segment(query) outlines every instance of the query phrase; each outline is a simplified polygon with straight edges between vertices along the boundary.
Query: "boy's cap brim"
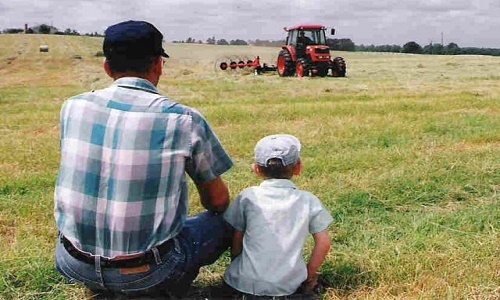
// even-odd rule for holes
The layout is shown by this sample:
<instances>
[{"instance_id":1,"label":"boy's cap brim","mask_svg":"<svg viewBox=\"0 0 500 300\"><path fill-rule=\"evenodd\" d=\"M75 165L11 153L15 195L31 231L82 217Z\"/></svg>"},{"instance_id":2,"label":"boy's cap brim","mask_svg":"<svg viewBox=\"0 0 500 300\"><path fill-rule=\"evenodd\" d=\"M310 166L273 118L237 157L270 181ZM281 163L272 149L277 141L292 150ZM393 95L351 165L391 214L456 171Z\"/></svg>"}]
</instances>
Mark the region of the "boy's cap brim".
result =
<instances>
[{"instance_id":1,"label":"boy's cap brim","mask_svg":"<svg viewBox=\"0 0 500 300\"><path fill-rule=\"evenodd\" d=\"M144 21L131 21L133 20L119 23L106 28L103 46L103 51L106 58L111 58L117 56L124 56L128 58L139 58L152 55L156 55L168 58L169 56L163 48L163 34L153 25Z\"/></svg>"},{"instance_id":2,"label":"boy's cap brim","mask_svg":"<svg viewBox=\"0 0 500 300\"><path fill-rule=\"evenodd\" d=\"M277 134L264 137L256 144L254 152L255 152L255 164L266 167L270 159L280 159L285 166L293 164L299 161L300 155L301 143L295 136L286 134Z\"/></svg>"}]
</instances>

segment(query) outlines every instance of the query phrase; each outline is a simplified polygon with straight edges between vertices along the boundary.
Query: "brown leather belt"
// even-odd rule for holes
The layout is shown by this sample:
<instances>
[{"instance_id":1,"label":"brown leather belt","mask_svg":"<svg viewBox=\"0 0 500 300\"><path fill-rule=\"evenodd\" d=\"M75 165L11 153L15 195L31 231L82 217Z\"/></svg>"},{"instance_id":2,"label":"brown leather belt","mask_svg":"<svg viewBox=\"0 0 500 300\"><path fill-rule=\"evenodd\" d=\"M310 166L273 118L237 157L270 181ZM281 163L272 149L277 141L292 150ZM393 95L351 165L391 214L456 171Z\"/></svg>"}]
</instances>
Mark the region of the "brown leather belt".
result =
<instances>
[{"instance_id":1,"label":"brown leather belt","mask_svg":"<svg viewBox=\"0 0 500 300\"><path fill-rule=\"evenodd\" d=\"M133 268L156 262L153 251L148 249L147 251L131 258L123 259L119 259L100 257L101 267L114 268ZM61 235L61 241L64 247L72 257L76 259L85 263L95 265L95 256L85 253L74 247L68 239ZM170 239L156 247L160 256L162 256L167 253L173 248L175 244L173 239Z\"/></svg>"}]
</instances>

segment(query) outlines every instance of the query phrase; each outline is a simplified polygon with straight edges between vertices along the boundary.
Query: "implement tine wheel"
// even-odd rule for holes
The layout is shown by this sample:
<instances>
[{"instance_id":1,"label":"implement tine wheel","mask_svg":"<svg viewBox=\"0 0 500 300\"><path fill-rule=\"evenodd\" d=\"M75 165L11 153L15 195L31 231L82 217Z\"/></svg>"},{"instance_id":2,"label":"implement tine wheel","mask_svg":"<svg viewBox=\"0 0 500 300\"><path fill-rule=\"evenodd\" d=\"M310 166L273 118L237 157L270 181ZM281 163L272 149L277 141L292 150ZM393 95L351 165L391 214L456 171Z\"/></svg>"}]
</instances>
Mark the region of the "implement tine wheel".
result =
<instances>
[{"instance_id":1,"label":"implement tine wheel","mask_svg":"<svg viewBox=\"0 0 500 300\"><path fill-rule=\"evenodd\" d=\"M236 71L243 70L254 67L255 63L249 56L243 56L229 55L227 56L223 56L216 59L214 63L214 69L216 72L225 71Z\"/></svg>"}]
</instances>

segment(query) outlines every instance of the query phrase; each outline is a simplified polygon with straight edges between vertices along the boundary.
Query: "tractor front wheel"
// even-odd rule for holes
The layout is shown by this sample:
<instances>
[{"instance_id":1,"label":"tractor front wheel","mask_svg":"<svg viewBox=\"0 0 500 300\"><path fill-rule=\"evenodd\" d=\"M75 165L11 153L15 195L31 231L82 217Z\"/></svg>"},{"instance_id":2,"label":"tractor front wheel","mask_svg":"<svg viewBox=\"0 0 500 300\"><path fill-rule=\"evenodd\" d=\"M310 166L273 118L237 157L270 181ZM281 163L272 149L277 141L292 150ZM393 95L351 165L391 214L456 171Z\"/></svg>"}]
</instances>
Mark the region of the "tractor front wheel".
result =
<instances>
[{"instance_id":1,"label":"tractor front wheel","mask_svg":"<svg viewBox=\"0 0 500 300\"><path fill-rule=\"evenodd\" d=\"M323 77L327 76L328 72L329 68L328 70L328 65L320 65L319 67L318 65L317 71L317 75L321 77Z\"/></svg>"},{"instance_id":2,"label":"tractor front wheel","mask_svg":"<svg viewBox=\"0 0 500 300\"><path fill-rule=\"evenodd\" d=\"M290 53L286 50L282 49L279 53L277 61L277 65L278 73L280 77L291 76L294 74L295 70L292 59Z\"/></svg>"},{"instance_id":3,"label":"tractor front wheel","mask_svg":"<svg viewBox=\"0 0 500 300\"><path fill-rule=\"evenodd\" d=\"M296 68L296 76L299 77L303 77L308 75L308 71L307 67L304 63L304 61L300 59L300 60L297 61Z\"/></svg>"}]
</instances>

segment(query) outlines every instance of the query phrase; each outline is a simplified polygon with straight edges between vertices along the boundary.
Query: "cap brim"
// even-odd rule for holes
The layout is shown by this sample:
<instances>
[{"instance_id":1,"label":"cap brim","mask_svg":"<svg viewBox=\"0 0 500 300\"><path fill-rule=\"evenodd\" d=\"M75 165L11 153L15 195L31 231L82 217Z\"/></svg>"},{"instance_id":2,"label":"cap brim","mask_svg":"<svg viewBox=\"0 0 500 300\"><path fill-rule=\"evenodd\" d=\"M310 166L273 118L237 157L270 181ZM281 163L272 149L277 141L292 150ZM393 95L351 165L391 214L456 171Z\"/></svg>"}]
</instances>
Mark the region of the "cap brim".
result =
<instances>
[{"instance_id":1,"label":"cap brim","mask_svg":"<svg viewBox=\"0 0 500 300\"><path fill-rule=\"evenodd\" d=\"M166 58L169 58L169 55L165 52L166 51L162 49L161 57L162 56Z\"/></svg>"}]
</instances>

